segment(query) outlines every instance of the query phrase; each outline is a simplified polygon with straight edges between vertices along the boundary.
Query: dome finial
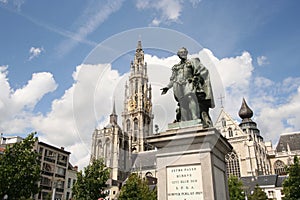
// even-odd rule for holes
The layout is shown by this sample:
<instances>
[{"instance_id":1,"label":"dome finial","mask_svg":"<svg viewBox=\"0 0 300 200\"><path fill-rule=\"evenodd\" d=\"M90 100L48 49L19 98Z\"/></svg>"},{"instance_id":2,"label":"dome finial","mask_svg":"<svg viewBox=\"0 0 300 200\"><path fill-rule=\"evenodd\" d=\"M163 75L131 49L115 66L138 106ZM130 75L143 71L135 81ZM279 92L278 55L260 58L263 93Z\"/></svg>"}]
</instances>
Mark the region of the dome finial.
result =
<instances>
[{"instance_id":1,"label":"dome finial","mask_svg":"<svg viewBox=\"0 0 300 200\"><path fill-rule=\"evenodd\" d=\"M239 114L239 115L243 121L246 119L251 119L252 115L253 117L253 112L247 104L245 98L243 98L242 104L238 114Z\"/></svg>"}]
</instances>

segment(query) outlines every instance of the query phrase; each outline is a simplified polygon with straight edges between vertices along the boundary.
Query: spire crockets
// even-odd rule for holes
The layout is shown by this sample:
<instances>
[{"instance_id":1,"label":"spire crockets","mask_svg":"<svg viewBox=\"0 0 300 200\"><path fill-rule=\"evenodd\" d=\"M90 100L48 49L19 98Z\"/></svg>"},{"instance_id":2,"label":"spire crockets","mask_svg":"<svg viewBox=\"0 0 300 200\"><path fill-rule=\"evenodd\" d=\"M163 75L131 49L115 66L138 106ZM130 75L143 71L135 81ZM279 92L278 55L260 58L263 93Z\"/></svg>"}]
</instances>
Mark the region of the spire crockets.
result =
<instances>
[{"instance_id":1,"label":"spire crockets","mask_svg":"<svg viewBox=\"0 0 300 200\"><path fill-rule=\"evenodd\" d=\"M143 52L141 41L138 41L138 43L135 54L134 60L131 64L131 68L132 72L136 73L145 74L147 73L146 66L148 64L144 63L144 50Z\"/></svg>"}]
</instances>

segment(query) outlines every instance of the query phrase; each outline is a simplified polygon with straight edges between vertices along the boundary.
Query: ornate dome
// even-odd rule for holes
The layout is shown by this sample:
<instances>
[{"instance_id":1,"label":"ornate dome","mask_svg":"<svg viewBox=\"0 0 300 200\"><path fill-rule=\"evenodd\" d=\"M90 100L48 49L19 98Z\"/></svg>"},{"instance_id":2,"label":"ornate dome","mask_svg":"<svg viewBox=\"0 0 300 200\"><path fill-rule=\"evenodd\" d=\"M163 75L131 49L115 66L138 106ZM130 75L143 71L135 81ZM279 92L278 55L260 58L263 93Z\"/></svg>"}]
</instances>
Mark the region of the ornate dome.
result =
<instances>
[{"instance_id":1,"label":"ornate dome","mask_svg":"<svg viewBox=\"0 0 300 200\"><path fill-rule=\"evenodd\" d=\"M240 116L242 120L247 119L251 119L252 115L253 117L253 112L249 107L246 102L244 98L243 99L242 104L238 114L240 115L238 116Z\"/></svg>"}]
</instances>

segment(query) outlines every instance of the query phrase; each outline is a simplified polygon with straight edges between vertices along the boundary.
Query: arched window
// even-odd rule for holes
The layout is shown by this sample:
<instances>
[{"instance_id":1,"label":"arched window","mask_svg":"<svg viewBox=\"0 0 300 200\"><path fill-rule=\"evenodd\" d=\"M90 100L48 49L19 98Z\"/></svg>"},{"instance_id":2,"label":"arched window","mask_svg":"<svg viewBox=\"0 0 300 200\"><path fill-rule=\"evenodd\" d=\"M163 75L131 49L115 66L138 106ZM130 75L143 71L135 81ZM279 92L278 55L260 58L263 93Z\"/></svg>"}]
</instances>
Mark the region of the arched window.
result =
<instances>
[{"instance_id":1,"label":"arched window","mask_svg":"<svg viewBox=\"0 0 300 200\"><path fill-rule=\"evenodd\" d=\"M240 169L239 159L238 155L234 152L229 152L231 153L226 154L225 158L227 169L227 173L229 177L230 173L232 175L239 177L241 176Z\"/></svg>"},{"instance_id":2,"label":"arched window","mask_svg":"<svg viewBox=\"0 0 300 200\"><path fill-rule=\"evenodd\" d=\"M233 137L233 132L231 127L229 128L228 129L229 137Z\"/></svg>"},{"instance_id":3,"label":"arched window","mask_svg":"<svg viewBox=\"0 0 300 200\"><path fill-rule=\"evenodd\" d=\"M110 167L111 151L111 143L108 137L105 142L104 153L104 158L106 166Z\"/></svg>"},{"instance_id":4,"label":"arched window","mask_svg":"<svg viewBox=\"0 0 300 200\"><path fill-rule=\"evenodd\" d=\"M274 168L275 174L280 175L285 175L287 174L285 168L286 165L285 165L283 161L279 160L277 160L274 164Z\"/></svg>"},{"instance_id":5,"label":"arched window","mask_svg":"<svg viewBox=\"0 0 300 200\"><path fill-rule=\"evenodd\" d=\"M153 174L152 173L148 171L145 175L147 177L153 177Z\"/></svg>"},{"instance_id":6,"label":"arched window","mask_svg":"<svg viewBox=\"0 0 300 200\"><path fill-rule=\"evenodd\" d=\"M131 120L127 119L126 124L126 131L129 132L130 130L130 121Z\"/></svg>"},{"instance_id":7,"label":"arched window","mask_svg":"<svg viewBox=\"0 0 300 200\"><path fill-rule=\"evenodd\" d=\"M138 127L138 120L136 117L134 120L134 136L133 141L137 141Z\"/></svg>"},{"instance_id":8,"label":"arched window","mask_svg":"<svg viewBox=\"0 0 300 200\"><path fill-rule=\"evenodd\" d=\"M221 119L222 127L226 127L226 122L225 118L223 118Z\"/></svg>"},{"instance_id":9,"label":"arched window","mask_svg":"<svg viewBox=\"0 0 300 200\"><path fill-rule=\"evenodd\" d=\"M135 83L135 93L138 93L138 80L136 78Z\"/></svg>"},{"instance_id":10,"label":"arched window","mask_svg":"<svg viewBox=\"0 0 300 200\"><path fill-rule=\"evenodd\" d=\"M122 138L119 138L119 149L124 149L124 146Z\"/></svg>"},{"instance_id":11,"label":"arched window","mask_svg":"<svg viewBox=\"0 0 300 200\"><path fill-rule=\"evenodd\" d=\"M95 158L96 156L96 158L103 157L103 149L101 140L99 140L97 141L96 152Z\"/></svg>"}]
</instances>

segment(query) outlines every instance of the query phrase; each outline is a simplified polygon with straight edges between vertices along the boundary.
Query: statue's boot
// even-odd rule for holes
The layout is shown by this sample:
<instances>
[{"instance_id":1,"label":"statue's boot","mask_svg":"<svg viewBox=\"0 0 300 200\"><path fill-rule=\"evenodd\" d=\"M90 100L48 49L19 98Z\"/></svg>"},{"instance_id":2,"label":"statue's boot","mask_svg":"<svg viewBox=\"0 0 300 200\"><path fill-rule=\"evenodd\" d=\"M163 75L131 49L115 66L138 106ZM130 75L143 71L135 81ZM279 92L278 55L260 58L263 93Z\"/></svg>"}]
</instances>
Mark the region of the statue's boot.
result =
<instances>
[{"instance_id":1,"label":"statue's boot","mask_svg":"<svg viewBox=\"0 0 300 200\"><path fill-rule=\"evenodd\" d=\"M207 128L212 127L212 122L210 118L206 112L202 112L201 114L203 126L203 128Z\"/></svg>"}]
</instances>

